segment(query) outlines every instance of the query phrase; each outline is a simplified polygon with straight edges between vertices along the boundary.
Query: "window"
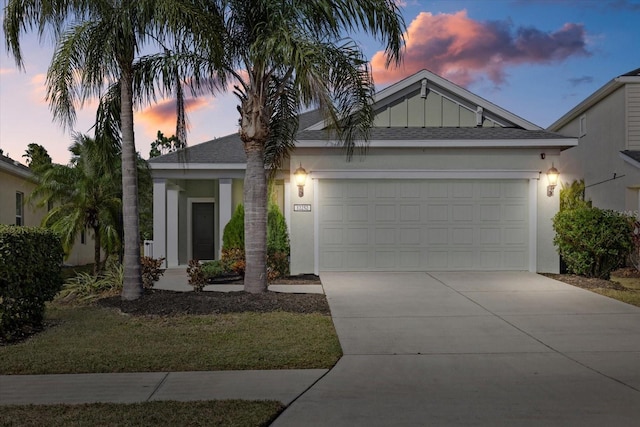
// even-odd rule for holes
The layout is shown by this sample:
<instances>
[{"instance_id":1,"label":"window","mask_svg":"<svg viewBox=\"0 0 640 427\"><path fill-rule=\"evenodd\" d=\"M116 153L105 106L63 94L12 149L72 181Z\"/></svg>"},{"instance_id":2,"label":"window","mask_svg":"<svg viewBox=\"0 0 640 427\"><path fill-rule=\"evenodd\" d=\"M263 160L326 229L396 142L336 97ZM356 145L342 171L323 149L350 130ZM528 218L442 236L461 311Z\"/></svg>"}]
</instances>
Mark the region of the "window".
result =
<instances>
[{"instance_id":1,"label":"window","mask_svg":"<svg viewBox=\"0 0 640 427\"><path fill-rule=\"evenodd\" d=\"M586 115L582 115L579 119L579 137L586 135L587 131L587 120Z\"/></svg>"},{"instance_id":2,"label":"window","mask_svg":"<svg viewBox=\"0 0 640 427\"><path fill-rule=\"evenodd\" d=\"M25 225L24 224L24 194L21 192L16 192L16 217L15 224L19 226Z\"/></svg>"},{"instance_id":3,"label":"window","mask_svg":"<svg viewBox=\"0 0 640 427\"><path fill-rule=\"evenodd\" d=\"M53 209L54 205L54 204L52 200L48 200L47 203L47 211L49 212Z\"/></svg>"},{"instance_id":4,"label":"window","mask_svg":"<svg viewBox=\"0 0 640 427\"><path fill-rule=\"evenodd\" d=\"M86 244L86 234L85 230L82 230L80 235L81 243L82 244Z\"/></svg>"}]
</instances>

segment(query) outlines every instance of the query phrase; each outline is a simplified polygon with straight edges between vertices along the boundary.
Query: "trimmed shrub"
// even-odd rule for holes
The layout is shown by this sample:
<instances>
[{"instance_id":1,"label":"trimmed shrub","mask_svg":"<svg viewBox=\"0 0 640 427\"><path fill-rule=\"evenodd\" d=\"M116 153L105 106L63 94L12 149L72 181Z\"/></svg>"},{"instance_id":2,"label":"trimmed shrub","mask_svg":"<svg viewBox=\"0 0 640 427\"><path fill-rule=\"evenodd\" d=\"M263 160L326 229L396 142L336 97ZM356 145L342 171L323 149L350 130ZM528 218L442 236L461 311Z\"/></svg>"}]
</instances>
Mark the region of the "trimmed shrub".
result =
<instances>
[{"instance_id":1,"label":"trimmed shrub","mask_svg":"<svg viewBox=\"0 0 640 427\"><path fill-rule=\"evenodd\" d=\"M206 284L207 282L200 263L198 260L193 259L189 260L187 269L188 279L189 284L194 288L194 292L201 292Z\"/></svg>"},{"instance_id":2,"label":"trimmed shrub","mask_svg":"<svg viewBox=\"0 0 640 427\"><path fill-rule=\"evenodd\" d=\"M267 275L269 281L289 274L289 265L290 245L286 222L283 214L275 203L269 203L267 215ZM228 268L243 277L246 265L244 247L244 206L239 205L224 230L223 239L223 245L221 259Z\"/></svg>"},{"instance_id":3,"label":"trimmed shrub","mask_svg":"<svg viewBox=\"0 0 640 427\"><path fill-rule=\"evenodd\" d=\"M214 260L202 263L202 269L204 276L208 279L219 277L228 276L233 274L233 270L222 260Z\"/></svg>"},{"instance_id":4,"label":"trimmed shrub","mask_svg":"<svg viewBox=\"0 0 640 427\"><path fill-rule=\"evenodd\" d=\"M595 208L580 207L558 212L553 219L553 226L556 233L554 243L558 248L560 254L566 263L570 271L578 275L608 279L611 272L622 264L632 249L633 245L632 240L633 226L630 218L614 211Z\"/></svg>"},{"instance_id":5,"label":"trimmed shrub","mask_svg":"<svg viewBox=\"0 0 640 427\"><path fill-rule=\"evenodd\" d=\"M268 280L271 281L279 277L286 276L289 274L289 265L290 245L286 222L283 214L275 203L271 203L268 208L267 223L267 266Z\"/></svg>"},{"instance_id":6,"label":"trimmed shrub","mask_svg":"<svg viewBox=\"0 0 640 427\"><path fill-rule=\"evenodd\" d=\"M0 225L0 285L0 340L7 342L17 340L42 327L46 302L51 301L62 287L61 268L64 254L60 237L51 231L43 228Z\"/></svg>"},{"instance_id":7,"label":"trimmed shrub","mask_svg":"<svg viewBox=\"0 0 640 427\"><path fill-rule=\"evenodd\" d=\"M584 197L585 193L585 187L584 180L579 181L575 180L571 183L561 184L561 189L559 195L560 207L560 211L581 208L588 208L592 207L591 201L586 201Z\"/></svg>"},{"instance_id":8,"label":"trimmed shrub","mask_svg":"<svg viewBox=\"0 0 640 427\"><path fill-rule=\"evenodd\" d=\"M223 249L244 249L244 208L242 204L237 206L230 220L225 227L223 233Z\"/></svg>"},{"instance_id":9,"label":"trimmed shrub","mask_svg":"<svg viewBox=\"0 0 640 427\"><path fill-rule=\"evenodd\" d=\"M151 257L143 256L141 260L142 280L144 288L149 289L153 288L154 283L157 282L164 273L165 270L161 268L165 258L155 259Z\"/></svg>"}]
</instances>

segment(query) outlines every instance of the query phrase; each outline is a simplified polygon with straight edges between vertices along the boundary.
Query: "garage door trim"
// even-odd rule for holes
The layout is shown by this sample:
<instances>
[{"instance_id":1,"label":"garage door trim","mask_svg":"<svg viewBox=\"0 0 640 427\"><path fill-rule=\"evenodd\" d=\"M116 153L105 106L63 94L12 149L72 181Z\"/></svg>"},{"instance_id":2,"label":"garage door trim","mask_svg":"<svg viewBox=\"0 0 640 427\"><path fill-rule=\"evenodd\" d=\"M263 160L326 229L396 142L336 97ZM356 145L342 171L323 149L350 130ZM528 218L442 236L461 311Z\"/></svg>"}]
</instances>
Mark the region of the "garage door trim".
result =
<instances>
[{"instance_id":1,"label":"garage door trim","mask_svg":"<svg viewBox=\"0 0 640 427\"><path fill-rule=\"evenodd\" d=\"M528 217L529 237L528 241L529 257L529 272L537 272L537 199L540 171L523 170L519 171L514 170L504 171L490 170L480 171L374 171L369 170L345 171L322 170L311 172L314 198L314 243L314 274L320 274L320 211L319 207L320 197L320 180L325 179L392 179L396 180L413 179L529 179L528 204L529 208Z\"/></svg>"}]
</instances>

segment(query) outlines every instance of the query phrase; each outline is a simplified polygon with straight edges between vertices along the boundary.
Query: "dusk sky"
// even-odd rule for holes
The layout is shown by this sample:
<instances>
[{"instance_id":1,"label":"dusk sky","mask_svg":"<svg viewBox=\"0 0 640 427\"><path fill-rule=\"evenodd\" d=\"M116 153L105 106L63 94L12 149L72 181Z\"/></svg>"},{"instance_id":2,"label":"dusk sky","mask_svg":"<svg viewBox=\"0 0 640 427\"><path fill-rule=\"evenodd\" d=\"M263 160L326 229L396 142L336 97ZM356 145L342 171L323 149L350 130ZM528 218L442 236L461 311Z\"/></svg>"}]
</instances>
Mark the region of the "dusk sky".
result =
<instances>
[{"instance_id":1,"label":"dusk sky","mask_svg":"<svg viewBox=\"0 0 640 427\"><path fill-rule=\"evenodd\" d=\"M545 128L611 79L640 67L640 0L513 0L425 1L397 0L407 25L406 46L403 65L396 69L385 69L380 44L368 38L356 38L371 62L377 89L382 88L422 69L427 69L540 126ZM70 131L53 122L45 97L44 81L53 50L51 42L40 43L34 33L22 38L26 72L18 69L7 51L3 35L0 56L0 148L9 156L24 163L23 155L29 143L37 143L45 147L55 162L66 163L69 159ZM220 95L188 100L189 146L238 131L237 99L232 95ZM159 129L169 136L175 132L175 107L173 101L167 100L136 112L136 149L146 158ZM79 112L74 131L91 134L96 103L86 105Z\"/></svg>"}]
</instances>

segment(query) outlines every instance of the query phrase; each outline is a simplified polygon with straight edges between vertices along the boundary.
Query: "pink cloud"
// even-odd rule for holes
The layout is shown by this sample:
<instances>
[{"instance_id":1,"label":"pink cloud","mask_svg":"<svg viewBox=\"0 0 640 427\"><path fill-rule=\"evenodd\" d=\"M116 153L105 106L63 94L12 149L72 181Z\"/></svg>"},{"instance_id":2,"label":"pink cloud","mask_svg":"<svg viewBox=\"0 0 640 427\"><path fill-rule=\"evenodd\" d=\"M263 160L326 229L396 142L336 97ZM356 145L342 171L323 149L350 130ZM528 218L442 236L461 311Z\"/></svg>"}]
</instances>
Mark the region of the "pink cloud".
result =
<instances>
[{"instance_id":1,"label":"pink cloud","mask_svg":"<svg viewBox=\"0 0 640 427\"><path fill-rule=\"evenodd\" d=\"M157 104L137 113L135 118L136 122L142 124L148 132L155 135L158 130L162 131L165 135L169 136L175 133L176 125L176 104L174 99L161 101ZM185 109L187 113L195 111L205 107L210 103L204 98L189 98L185 100Z\"/></svg>"},{"instance_id":2,"label":"pink cloud","mask_svg":"<svg viewBox=\"0 0 640 427\"><path fill-rule=\"evenodd\" d=\"M376 84L393 82L422 69L427 69L465 87L485 76L498 85L505 81L506 67L523 64L545 64L563 61L572 56L587 56L591 54L586 50L586 35L582 24L568 23L554 32L545 32L532 27L519 27L513 30L513 25L508 21L476 21L468 17L466 9L452 14L434 14L427 12L422 12L411 22L407 30L404 63L398 68L385 68L385 60L384 53L380 51L374 55L371 62Z\"/></svg>"}]
</instances>

